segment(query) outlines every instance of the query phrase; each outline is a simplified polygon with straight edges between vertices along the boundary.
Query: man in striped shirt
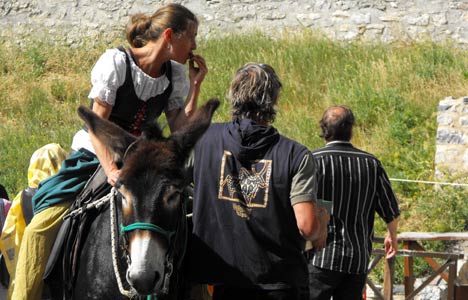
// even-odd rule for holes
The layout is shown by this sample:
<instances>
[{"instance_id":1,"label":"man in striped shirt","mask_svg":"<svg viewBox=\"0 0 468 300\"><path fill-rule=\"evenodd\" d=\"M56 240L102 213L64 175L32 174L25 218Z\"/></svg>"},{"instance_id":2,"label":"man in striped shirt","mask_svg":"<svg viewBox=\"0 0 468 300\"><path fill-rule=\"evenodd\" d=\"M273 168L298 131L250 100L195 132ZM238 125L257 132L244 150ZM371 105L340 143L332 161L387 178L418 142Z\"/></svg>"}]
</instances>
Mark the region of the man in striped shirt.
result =
<instances>
[{"instance_id":1,"label":"man in striped shirt","mask_svg":"<svg viewBox=\"0 0 468 300\"><path fill-rule=\"evenodd\" d=\"M354 147L350 142L354 123L354 117L352 111L344 106L332 106L326 110L320 122L322 132L321 136L326 140L326 146L312 152L317 162L319 184L317 198L332 201L332 205L328 227L327 246L319 252L307 252L309 263L310 300L329 300L333 295L333 300L357 300L362 298L372 246L372 242L375 211L387 223L387 232L384 243L387 258L394 256L397 250L397 219L400 213L397 201L385 171L380 161L374 156Z\"/></svg>"}]
</instances>

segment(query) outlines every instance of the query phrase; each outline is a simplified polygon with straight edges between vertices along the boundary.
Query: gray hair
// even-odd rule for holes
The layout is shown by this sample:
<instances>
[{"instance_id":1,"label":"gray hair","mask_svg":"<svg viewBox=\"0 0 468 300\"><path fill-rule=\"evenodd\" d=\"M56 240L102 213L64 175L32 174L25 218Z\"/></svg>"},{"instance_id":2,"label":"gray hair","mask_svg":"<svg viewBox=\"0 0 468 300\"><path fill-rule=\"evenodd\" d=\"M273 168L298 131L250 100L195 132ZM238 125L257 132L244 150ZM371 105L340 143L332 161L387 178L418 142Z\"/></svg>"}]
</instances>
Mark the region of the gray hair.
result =
<instances>
[{"instance_id":1,"label":"gray hair","mask_svg":"<svg viewBox=\"0 0 468 300\"><path fill-rule=\"evenodd\" d=\"M276 111L274 107L277 103L282 85L279 78L272 67L266 64L252 63L247 63L236 72L232 81L228 96L233 110L232 115L241 119L248 118L261 123L269 123L273 122L276 116Z\"/></svg>"}]
</instances>

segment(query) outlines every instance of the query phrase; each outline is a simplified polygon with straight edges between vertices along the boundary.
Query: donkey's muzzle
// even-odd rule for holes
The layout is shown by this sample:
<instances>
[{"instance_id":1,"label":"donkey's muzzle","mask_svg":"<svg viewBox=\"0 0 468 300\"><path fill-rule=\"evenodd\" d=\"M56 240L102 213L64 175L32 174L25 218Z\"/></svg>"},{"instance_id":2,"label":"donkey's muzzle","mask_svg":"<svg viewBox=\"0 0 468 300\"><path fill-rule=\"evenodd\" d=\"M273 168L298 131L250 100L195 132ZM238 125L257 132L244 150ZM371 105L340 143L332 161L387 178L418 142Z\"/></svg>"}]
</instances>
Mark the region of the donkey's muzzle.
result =
<instances>
[{"instance_id":1,"label":"donkey's muzzle","mask_svg":"<svg viewBox=\"0 0 468 300\"><path fill-rule=\"evenodd\" d=\"M154 293L154 289L156 284L159 280L161 276L160 276L159 272L131 272L130 269L127 273L127 280L130 285L136 290L138 294L142 295L146 295Z\"/></svg>"}]
</instances>

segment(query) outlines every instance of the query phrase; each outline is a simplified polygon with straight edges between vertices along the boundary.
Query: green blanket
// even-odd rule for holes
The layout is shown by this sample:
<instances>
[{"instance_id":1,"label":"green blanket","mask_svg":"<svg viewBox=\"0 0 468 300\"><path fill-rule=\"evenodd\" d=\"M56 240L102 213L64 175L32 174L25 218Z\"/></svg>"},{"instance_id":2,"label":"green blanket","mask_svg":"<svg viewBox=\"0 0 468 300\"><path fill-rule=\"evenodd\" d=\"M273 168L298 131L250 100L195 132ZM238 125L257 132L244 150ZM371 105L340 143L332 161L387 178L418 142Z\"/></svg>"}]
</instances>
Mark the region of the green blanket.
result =
<instances>
[{"instance_id":1,"label":"green blanket","mask_svg":"<svg viewBox=\"0 0 468 300\"><path fill-rule=\"evenodd\" d=\"M92 153L85 149L81 149L63 161L61 169L54 175L40 182L38 189L32 199L33 211L36 214L45 209L66 200L73 200L83 188L86 183L96 170L99 164L97 157Z\"/></svg>"}]
</instances>

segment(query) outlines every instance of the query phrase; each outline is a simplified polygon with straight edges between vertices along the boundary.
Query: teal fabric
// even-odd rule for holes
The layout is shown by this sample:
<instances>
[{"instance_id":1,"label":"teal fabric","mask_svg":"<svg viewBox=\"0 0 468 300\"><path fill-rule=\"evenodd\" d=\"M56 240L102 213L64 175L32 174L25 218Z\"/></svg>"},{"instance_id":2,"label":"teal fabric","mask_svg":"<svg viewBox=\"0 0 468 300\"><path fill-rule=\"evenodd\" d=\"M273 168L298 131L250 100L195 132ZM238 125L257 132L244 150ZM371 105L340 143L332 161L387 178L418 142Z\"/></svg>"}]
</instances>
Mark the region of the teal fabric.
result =
<instances>
[{"instance_id":1,"label":"teal fabric","mask_svg":"<svg viewBox=\"0 0 468 300\"><path fill-rule=\"evenodd\" d=\"M34 215L49 207L67 200L73 200L83 188L86 183L96 170L99 164L97 157L91 152L85 149L81 149L63 161L61 169L54 175L44 180L40 183L37 191L33 197L32 202Z\"/></svg>"}]
</instances>

